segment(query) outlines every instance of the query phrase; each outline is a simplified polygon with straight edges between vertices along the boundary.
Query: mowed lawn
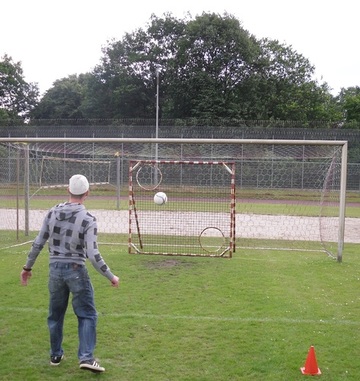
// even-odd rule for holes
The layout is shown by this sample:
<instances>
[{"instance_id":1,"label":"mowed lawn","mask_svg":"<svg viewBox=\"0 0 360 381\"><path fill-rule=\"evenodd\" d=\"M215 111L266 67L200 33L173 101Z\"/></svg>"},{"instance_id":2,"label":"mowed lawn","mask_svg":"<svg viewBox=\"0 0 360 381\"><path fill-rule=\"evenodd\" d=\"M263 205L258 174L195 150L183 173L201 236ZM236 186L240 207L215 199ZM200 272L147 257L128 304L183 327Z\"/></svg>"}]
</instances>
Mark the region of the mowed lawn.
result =
<instances>
[{"instance_id":1,"label":"mowed lawn","mask_svg":"<svg viewBox=\"0 0 360 381\"><path fill-rule=\"evenodd\" d=\"M99 318L96 356L107 371L99 376L79 369L77 359L77 323L70 304L66 320L64 342L66 358L57 368L49 366L49 342L46 322L48 297L47 290L48 257L45 249L40 255L28 287L20 286L19 276L29 245L16 247L0 251L0 360L0 380L19 381L46 380L89 380L93 379L139 381L225 381L236 380L255 381L303 380L308 378L299 371L304 366L310 346L314 346L322 380L360 380L359 350L360 346L360 245L346 244L341 264L321 253L267 250L237 250L232 259L129 255L125 246L101 246L102 253L114 272L121 276L122 282L119 289L110 288L109 282L88 266L93 281Z\"/></svg>"}]
</instances>

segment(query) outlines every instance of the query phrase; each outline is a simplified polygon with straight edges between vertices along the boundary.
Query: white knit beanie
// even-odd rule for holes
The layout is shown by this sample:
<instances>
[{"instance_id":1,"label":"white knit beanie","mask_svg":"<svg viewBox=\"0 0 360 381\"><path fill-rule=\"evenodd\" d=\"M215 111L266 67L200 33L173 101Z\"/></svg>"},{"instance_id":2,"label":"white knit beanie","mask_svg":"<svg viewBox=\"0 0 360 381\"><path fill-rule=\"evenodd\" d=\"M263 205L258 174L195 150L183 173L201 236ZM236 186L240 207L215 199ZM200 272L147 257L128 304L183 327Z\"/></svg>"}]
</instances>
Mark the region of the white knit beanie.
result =
<instances>
[{"instance_id":1,"label":"white knit beanie","mask_svg":"<svg viewBox=\"0 0 360 381\"><path fill-rule=\"evenodd\" d=\"M76 195L81 195L88 191L89 189L89 183L86 177L80 174L76 174L71 177L69 181L69 190L71 194Z\"/></svg>"}]
</instances>

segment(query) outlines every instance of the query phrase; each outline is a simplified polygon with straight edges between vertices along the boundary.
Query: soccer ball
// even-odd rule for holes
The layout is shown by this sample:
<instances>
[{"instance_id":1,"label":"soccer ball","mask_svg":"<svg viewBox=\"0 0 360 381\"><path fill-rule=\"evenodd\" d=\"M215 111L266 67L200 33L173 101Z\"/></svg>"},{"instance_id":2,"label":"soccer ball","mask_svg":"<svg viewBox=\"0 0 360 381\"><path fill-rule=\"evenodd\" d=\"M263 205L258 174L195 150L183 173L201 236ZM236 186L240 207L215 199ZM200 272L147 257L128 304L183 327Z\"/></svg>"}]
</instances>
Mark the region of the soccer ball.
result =
<instances>
[{"instance_id":1,"label":"soccer ball","mask_svg":"<svg viewBox=\"0 0 360 381\"><path fill-rule=\"evenodd\" d=\"M160 205L162 205L166 203L167 201L167 195L163 192L159 192L155 194L154 199L155 204Z\"/></svg>"}]
</instances>

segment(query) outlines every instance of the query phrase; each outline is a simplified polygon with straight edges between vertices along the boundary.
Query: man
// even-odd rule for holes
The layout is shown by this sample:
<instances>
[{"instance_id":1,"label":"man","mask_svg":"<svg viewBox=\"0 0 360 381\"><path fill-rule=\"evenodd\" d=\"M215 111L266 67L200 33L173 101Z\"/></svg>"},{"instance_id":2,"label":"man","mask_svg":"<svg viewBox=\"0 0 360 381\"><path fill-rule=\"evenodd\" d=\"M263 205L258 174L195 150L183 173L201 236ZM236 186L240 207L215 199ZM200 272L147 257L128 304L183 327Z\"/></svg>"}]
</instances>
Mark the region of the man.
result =
<instances>
[{"instance_id":1,"label":"man","mask_svg":"<svg viewBox=\"0 0 360 381\"><path fill-rule=\"evenodd\" d=\"M79 341L78 356L81 369L88 370L98 373L106 371L96 361L93 354L96 343L96 335L97 313L95 308L93 288L85 264L86 258L88 258L96 270L110 281L113 287L119 287L119 278L112 273L99 252L97 242L97 223L95 217L88 212L83 204L89 193L89 183L85 176L78 174L70 177L68 191L70 196L68 202L61 203L51 208L44 219L41 229L36 237L28 254L27 261L21 273L21 283L26 286L32 274L31 270L39 254L47 241L50 256L49 265L49 290L50 294L48 324L50 335L51 350L50 355L50 365L58 366L65 355L62 347L64 318L68 304L70 292L73 296L72 303L73 308L78 320L78 327Z\"/></svg>"}]
</instances>

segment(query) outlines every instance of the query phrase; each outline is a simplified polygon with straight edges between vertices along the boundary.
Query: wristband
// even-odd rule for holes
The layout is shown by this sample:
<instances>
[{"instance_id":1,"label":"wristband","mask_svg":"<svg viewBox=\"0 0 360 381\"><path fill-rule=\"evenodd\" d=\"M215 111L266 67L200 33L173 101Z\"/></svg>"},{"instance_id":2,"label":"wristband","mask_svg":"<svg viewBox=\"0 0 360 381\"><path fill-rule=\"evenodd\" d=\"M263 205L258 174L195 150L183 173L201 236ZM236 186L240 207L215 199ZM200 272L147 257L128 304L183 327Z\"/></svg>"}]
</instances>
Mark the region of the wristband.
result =
<instances>
[{"instance_id":1,"label":"wristband","mask_svg":"<svg viewBox=\"0 0 360 381\"><path fill-rule=\"evenodd\" d=\"M23 267L23 270L29 272L33 270L31 268L27 268L25 264Z\"/></svg>"}]
</instances>

